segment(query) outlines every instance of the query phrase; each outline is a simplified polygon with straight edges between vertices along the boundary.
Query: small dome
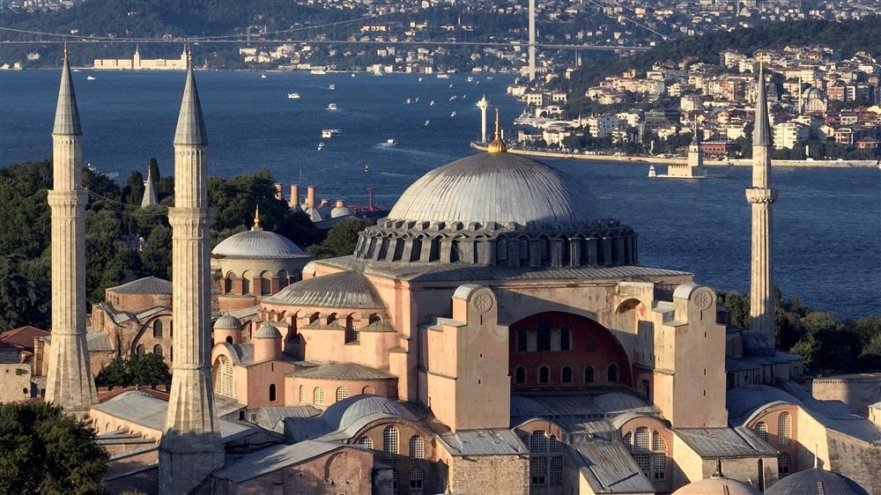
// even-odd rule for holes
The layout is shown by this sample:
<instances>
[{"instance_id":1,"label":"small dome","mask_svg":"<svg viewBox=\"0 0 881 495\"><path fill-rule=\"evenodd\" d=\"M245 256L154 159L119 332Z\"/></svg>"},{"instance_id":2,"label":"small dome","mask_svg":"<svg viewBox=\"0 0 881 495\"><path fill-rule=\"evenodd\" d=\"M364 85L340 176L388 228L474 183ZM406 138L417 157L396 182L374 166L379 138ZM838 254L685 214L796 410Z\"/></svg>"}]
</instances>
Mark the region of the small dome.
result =
<instances>
[{"instance_id":1,"label":"small dome","mask_svg":"<svg viewBox=\"0 0 881 495\"><path fill-rule=\"evenodd\" d=\"M820 469L811 469L791 474L782 479L766 490L766 495L868 495L868 492L851 479L837 473Z\"/></svg>"},{"instance_id":2,"label":"small dome","mask_svg":"<svg viewBox=\"0 0 881 495\"><path fill-rule=\"evenodd\" d=\"M257 228L236 234L219 243L212 251L212 256L217 257L243 259L282 259L311 258L312 256L306 253L295 244L284 236Z\"/></svg>"},{"instance_id":3,"label":"small dome","mask_svg":"<svg viewBox=\"0 0 881 495\"><path fill-rule=\"evenodd\" d=\"M339 206L332 209L330 214L331 218L337 218L345 216L349 216L353 214L349 208L345 206Z\"/></svg>"},{"instance_id":4,"label":"small dome","mask_svg":"<svg viewBox=\"0 0 881 495\"><path fill-rule=\"evenodd\" d=\"M688 484L673 492L673 495L762 495L761 491L745 483L739 481L728 479L723 477L719 478L714 477L701 480Z\"/></svg>"},{"instance_id":5,"label":"small dome","mask_svg":"<svg viewBox=\"0 0 881 495\"><path fill-rule=\"evenodd\" d=\"M608 218L590 192L575 181L549 166L526 157L504 152L479 154L464 158L428 172L408 188L388 214L388 219L423 222L447 222L510 223L525 225L536 223L591 222Z\"/></svg>"},{"instance_id":6,"label":"small dome","mask_svg":"<svg viewBox=\"0 0 881 495\"><path fill-rule=\"evenodd\" d=\"M804 90L803 94L803 98L807 100L818 99L823 100L827 99L824 93L821 89L815 87L811 87Z\"/></svg>"},{"instance_id":7,"label":"small dome","mask_svg":"<svg viewBox=\"0 0 881 495\"><path fill-rule=\"evenodd\" d=\"M282 335L276 327L272 325L268 322L264 322L260 327L256 333L253 338L258 339L281 339Z\"/></svg>"},{"instance_id":8,"label":"small dome","mask_svg":"<svg viewBox=\"0 0 881 495\"><path fill-rule=\"evenodd\" d=\"M213 326L214 330L241 330L241 325L238 319L233 316L226 314L217 319Z\"/></svg>"}]
</instances>

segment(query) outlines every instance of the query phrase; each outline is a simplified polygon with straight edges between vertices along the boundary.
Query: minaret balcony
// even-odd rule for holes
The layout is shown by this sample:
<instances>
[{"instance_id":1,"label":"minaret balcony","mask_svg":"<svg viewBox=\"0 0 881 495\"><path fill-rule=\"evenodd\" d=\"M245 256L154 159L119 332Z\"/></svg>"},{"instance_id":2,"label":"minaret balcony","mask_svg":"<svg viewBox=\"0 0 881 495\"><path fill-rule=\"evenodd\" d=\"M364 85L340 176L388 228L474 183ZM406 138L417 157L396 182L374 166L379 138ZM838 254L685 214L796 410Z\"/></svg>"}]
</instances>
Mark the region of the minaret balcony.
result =
<instances>
[{"instance_id":1,"label":"minaret balcony","mask_svg":"<svg viewBox=\"0 0 881 495\"><path fill-rule=\"evenodd\" d=\"M775 202L777 198L777 191L770 188L751 188L746 188L746 197L749 203L754 204L770 204Z\"/></svg>"}]
</instances>

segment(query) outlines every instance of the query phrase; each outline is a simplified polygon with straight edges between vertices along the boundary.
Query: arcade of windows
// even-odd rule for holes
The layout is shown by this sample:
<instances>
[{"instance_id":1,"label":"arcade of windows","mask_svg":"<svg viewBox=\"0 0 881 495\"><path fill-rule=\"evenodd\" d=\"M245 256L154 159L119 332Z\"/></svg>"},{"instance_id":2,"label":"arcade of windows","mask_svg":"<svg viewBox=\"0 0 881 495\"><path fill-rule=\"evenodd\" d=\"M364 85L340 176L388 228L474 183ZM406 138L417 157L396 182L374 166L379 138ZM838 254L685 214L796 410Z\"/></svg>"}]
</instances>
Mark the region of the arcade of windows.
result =
<instances>
[{"instance_id":1,"label":"arcade of windows","mask_svg":"<svg viewBox=\"0 0 881 495\"><path fill-rule=\"evenodd\" d=\"M538 430L527 436L525 442L529 447L530 485L539 485L562 486L563 460L562 444L553 436L547 437L544 431Z\"/></svg>"},{"instance_id":2,"label":"arcade of windows","mask_svg":"<svg viewBox=\"0 0 881 495\"><path fill-rule=\"evenodd\" d=\"M552 371L550 367L546 365L540 365L537 371L537 380L538 384L545 384L556 383L569 384L576 383L576 376L575 371L572 366L566 365L560 368L558 376L559 380L558 383L552 376ZM596 369L592 366L585 366L582 371L581 376L581 383L586 384L592 384L596 382ZM606 383L616 383L619 379L619 366L615 363L610 363L606 369ZM514 371L514 385L525 385L527 382L527 369L523 366L517 366Z\"/></svg>"},{"instance_id":3,"label":"arcade of windows","mask_svg":"<svg viewBox=\"0 0 881 495\"><path fill-rule=\"evenodd\" d=\"M641 427L626 434L622 439L622 443L637 463L644 474L652 481L662 481L666 479L667 465L666 443L657 431L651 431L646 427Z\"/></svg>"},{"instance_id":4,"label":"arcade of windows","mask_svg":"<svg viewBox=\"0 0 881 495\"><path fill-rule=\"evenodd\" d=\"M536 329L518 328L516 336L516 353L535 352L568 351L572 350L572 333L568 326L564 326L555 329L551 329L548 321L540 321Z\"/></svg>"}]
</instances>

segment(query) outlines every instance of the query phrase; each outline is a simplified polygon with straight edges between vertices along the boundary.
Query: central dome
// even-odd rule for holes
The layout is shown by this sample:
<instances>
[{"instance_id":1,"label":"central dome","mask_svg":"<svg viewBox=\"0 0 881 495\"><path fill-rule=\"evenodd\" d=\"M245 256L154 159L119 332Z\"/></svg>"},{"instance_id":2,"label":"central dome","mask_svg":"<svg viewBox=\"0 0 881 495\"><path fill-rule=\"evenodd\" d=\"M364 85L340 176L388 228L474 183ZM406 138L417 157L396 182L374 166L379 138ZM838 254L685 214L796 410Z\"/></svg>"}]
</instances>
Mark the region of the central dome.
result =
<instances>
[{"instance_id":1,"label":"central dome","mask_svg":"<svg viewBox=\"0 0 881 495\"><path fill-rule=\"evenodd\" d=\"M278 260L289 259L311 258L311 256L303 251L295 244L284 236L258 228L236 234L219 243L212 251L212 256L217 257L240 259L274 259Z\"/></svg>"},{"instance_id":2,"label":"central dome","mask_svg":"<svg viewBox=\"0 0 881 495\"><path fill-rule=\"evenodd\" d=\"M531 159L509 153L485 153L461 159L427 173L407 189L389 213L388 220L443 222L512 223L524 226L536 223L592 222L608 218L590 192L578 186L578 182L546 165Z\"/></svg>"}]
</instances>

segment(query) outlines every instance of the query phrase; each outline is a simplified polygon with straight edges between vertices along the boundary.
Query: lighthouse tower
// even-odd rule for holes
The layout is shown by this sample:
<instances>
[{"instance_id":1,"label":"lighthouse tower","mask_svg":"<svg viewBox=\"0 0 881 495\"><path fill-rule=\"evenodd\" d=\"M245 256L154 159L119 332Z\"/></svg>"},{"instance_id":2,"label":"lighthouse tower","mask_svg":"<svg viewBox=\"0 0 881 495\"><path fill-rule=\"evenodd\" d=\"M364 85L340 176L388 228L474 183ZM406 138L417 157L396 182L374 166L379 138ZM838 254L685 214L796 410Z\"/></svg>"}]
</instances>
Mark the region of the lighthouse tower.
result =
<instances>
[{"instance_id":1,"label":"lighthouse tower","mask_svg":"<svg viewBox=\"0 0 881 495\"><path fill-rule=\"evenodd\" d=\"M86 414L91 405L97 402L95 384L91 373L86 339L85 294L85 209L89 195L82 187L82 133L74 89L70 73L67 45L65 45L60 87L53 132L53 189L48 192L48 203L51 209L51 266L52 316L51 347L46 392L46 400L62 407L67 411L77 414Z\"/></svg>"},{"instance_id":2,"label":"lighthouse tower","mask_svg":"<svg viewBox=\"0 0 881 495\"><path fill-rule=\"evenodd\" d=\"M172 228L173 299L172 304L175 317L173 376L164 433L160 443L159 456L160 495L188 493L209 476L212 471L223 464L224 455L218 420L215 408L210 365L211 325L210 315L209 238L210 213L207 197L207 158L208 142L192 66L192 57L188 56L187 77L174 141L175 163L175 207L169 209L169 221Z\"/></svg>"},{"instance_id":3,"label":"lighthouse tower","mask_svg":"<svg viewBox=\"0 0 881 495\"><path fill-rule=\"evenodd\" d=\"M772 257L772 204L777 200L777 192L771 188L769 183L771 164L771 133L767 105L763 67L764 57L760 54L752 156L752 185L746 189L746 197L751 206L752 225L751 232L750 324L750 328L761 332L769 338L771 343L775 343L775 302L773 298Z\"/></svg>"}]
</instances>

